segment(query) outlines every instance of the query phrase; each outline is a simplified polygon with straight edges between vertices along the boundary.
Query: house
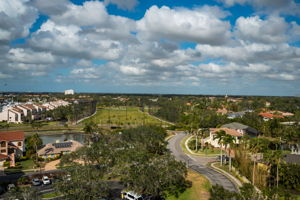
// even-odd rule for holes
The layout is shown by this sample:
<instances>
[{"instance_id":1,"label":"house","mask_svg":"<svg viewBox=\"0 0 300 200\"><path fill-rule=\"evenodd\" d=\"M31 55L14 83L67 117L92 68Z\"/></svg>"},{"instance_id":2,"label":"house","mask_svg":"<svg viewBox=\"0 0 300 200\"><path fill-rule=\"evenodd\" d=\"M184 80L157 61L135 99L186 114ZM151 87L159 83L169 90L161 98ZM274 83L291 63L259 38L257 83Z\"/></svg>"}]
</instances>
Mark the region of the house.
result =
<instances>
[{"instance_id":1,"label":"house","mask_svg":"<svg viewBox=\"0 0 300 200\"><path fill-rule=\"evenodd\" d=\"M278 111L279 110L275 110L273 111L269 111L269 113L277 115L281 115L285 117L291 117L295 115L293 113Z\"/></svg>"},{"instance_id":2,"label":"house","mask_svg":"<svg viewBox=\"0 0 300 200\"><path fill-rule=\"evenodd\" d=\"M210 129L210 133L209 137L205 138L203 141L203 143L207 143L206 142L217 148L220 148L221 146L218 142L218 140L214 138L217 132L222 130L226 132L225 133L234 137L235 137L236 141L236 145L237 143L238 145L240 138L244 135L236 130L227 128L212 128ZM223 148L224 148L223 144L222 147Z\"/></svg>"},{"instance_id":3,"label":"house","mask_svg":"<svg viewBox=\"0 0 300 200\"><path fill-rule=\"evenodd\" d=\"M260 114L259 112L259 116L263 117L264 122L265 121L269 121L268 120L276 118L279 119L283 118L285 117L281 115L277 115L269 113L265 113L261 112Z\"/></svg>"},{"instance_id":4,"label":"house","mask_svg":"<svg viewBox=\"0 0 300 200\"><path fill-rule=\"evenodd\" d=\"M245 114L247 112L241 111L243 112L239 112L229 113L227 115L228 120L229 119L242 118Z\"/></svg>"},{"instance_id":5,"label":"house","mask_svg":"<svg viewBox=\"0 0 300 200\"><path fill-rule=\"evenodd\" d=\"M219 109L215 112L222 115L224 115L228 113L228 111L224 106L222 109L218 108Z\"/></svg>"},{"instance_id":6,"label":"house","mask_svg":"<svg viewBox=\"0 0 300 200\"><path fill-rule=\"evenodd\" d=\"M244 136L247 135L253 137L258 136L258 131L255 129L251 127L237 122L233 122L233 123L226 124L221 126L221 128L227 128L235 130L240 133Z\"/></svg>"},{"instance_id":7,"label":"house","mask_svg":"<svg viewBox=\"0 0 300 200\"><path fill-rule=\"evenodd\" d=\"M15 166L15 158L23 156L23 152L25 151L24 139L25 141L24 132L22 131L17 131L13 132L0 132L0 166L3 166L3 164L5 160L9 160L10 162L10 166Z\"/></svg>"},{"instance_id":8,"label":"house","mask_svg":"<svg viewBox=\"0 0 300 200\"><path fill-rule=\"evenodd\" d=\"M300 165L300 155L294 154L287 154L283 156L283 160L287 163L292 164L296 164Z\"/></svg>"},{"instance_id":9,"label":"house","mask_svg":"<svg viewBox=\"0 0 300 200\"><path fill-rule=\"evenodd\" d=\"M0 111L0 121L3 121L11 123L20 123L22 122L22 118L24 115L23 111L20 109L19 109L16 107L8 106L10 107L5 107L2 111L1 113Z\"/></svg>"},{"instance_id":10,"label":"house","mask_svg":"<svg viewBox=\"0 0 300 200\"><path fill-rule=\"evenodd\" d=\"M70 140L65 142L59 143L51 143L47 144L37 152L38 156L45 159L48 158L55 158L63 154L65 154L76 151L79 148L83 146L82 144L78 142L73 140Z\"/></svg>"},{"instance_id":11,"label":"house","mask_svg":"<svg viewBox=\"0 0 300 200\"><path fill-rule=\"evenodd\" d=\"M22 105L17 105L17 107L23 111L25 117L26 116L27 116L31 114L31 110L28 108Z\"/></svg>"}]
</instances>

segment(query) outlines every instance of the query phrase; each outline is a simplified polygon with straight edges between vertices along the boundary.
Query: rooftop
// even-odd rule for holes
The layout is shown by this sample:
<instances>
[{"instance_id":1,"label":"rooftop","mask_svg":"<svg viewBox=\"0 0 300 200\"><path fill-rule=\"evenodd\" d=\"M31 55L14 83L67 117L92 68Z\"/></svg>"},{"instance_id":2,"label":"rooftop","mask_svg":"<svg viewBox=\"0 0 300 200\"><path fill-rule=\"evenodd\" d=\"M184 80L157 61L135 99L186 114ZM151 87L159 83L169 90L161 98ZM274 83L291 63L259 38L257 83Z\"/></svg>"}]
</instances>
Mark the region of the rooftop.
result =
<instances>
[{"instance_id":1,"label":"rooftop","mask_svg":"<svg viewBox=\"0 0 300 200\"><path fill-rule=\"evenodd\" d=\"M22 131L16 131L12 132L0 132L0 141L23 141L25 139L24 134L24 132Z\"/></svg>"},{"instance_id":2,"label":"rooftop","mask_svg":"<svg viewBox=\"0 0 300 200\"><path fill-rule=\"evenodd\" d=\"M240 137L244 135L240 133L233 129L227 128L212 128L209 130L211 130L213 134L221 130L225 131L226 133L227 134L233 136Z\"/></svg>"}]
</instances>

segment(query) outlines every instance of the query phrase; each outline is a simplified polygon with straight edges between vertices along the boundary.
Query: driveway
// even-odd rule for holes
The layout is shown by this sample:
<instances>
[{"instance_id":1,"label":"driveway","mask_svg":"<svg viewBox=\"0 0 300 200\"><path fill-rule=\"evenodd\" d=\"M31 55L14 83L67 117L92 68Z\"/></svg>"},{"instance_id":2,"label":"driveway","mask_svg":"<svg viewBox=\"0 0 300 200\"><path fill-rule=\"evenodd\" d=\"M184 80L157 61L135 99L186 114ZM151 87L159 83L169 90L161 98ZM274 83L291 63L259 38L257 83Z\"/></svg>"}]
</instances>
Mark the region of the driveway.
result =
<instances>
[{"instance_id":1,"label":"driveway","mask_svg":"<svg viewBox=\"0 0 300 200\"><path fill-rule=\"evenodd\" d=\"M208 179L211 183L211 184L215 185L217 184L222 186L226 189L228 190L237 192L238 191L234 183L224 175L208 167L207 168L207 163L216 160L216 158L210 157L206 157L190 155L185 154L181 148L180 143L180 141L187 135L182 133L174 136L169 140L168 148L169 148L176 159L186 163L190 169L192 169L203 175L208 178Z\"/></svg>"}]
</instances>

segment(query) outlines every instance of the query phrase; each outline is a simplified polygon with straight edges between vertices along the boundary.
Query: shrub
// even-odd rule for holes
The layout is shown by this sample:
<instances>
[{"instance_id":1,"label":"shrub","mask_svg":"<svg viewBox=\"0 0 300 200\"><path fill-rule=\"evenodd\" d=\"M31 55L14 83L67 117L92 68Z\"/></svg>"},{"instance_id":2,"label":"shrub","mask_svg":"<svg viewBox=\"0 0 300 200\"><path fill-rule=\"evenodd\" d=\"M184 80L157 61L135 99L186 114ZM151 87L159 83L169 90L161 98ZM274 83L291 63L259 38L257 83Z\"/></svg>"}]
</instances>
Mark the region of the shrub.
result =
<instances>
[{"instance_id":1,"label":"shrub","mask_svg":"<svg viewBox=\"0 0 300 200\"><path fill-rule=\"evenodd\" d=\"M9 167L10 165L10 161L5 161L3 165L5 167Z\"/></svg>"}]
</instances>

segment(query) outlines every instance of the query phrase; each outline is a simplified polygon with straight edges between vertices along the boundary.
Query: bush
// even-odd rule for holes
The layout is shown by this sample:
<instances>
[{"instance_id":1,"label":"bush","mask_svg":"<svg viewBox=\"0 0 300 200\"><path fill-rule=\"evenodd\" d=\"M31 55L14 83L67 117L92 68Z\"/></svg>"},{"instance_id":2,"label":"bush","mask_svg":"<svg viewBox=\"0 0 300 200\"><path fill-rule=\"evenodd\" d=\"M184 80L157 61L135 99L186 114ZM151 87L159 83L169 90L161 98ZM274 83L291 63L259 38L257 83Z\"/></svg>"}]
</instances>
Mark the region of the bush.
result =
<instances>
[{"instance_id":1,"label":"bush","mask_svg":"<svg viewBox=\"0 0 300 200\"><path fill-rule=\"evenodd\" d=\"M28 160L28 157L26 156L22 156L18 158L17 161L23 161Z\"/></svg>"},{"instance_id":2,"label":"bush","mask_svg":"<svg viewBox=\"0 0 300 200\"><path fill-rule=\"evenodd\" d=\"M9 167L10 165L10 161L5 161L3 165L5 167Z\"/></svg>"}]
</instances>

